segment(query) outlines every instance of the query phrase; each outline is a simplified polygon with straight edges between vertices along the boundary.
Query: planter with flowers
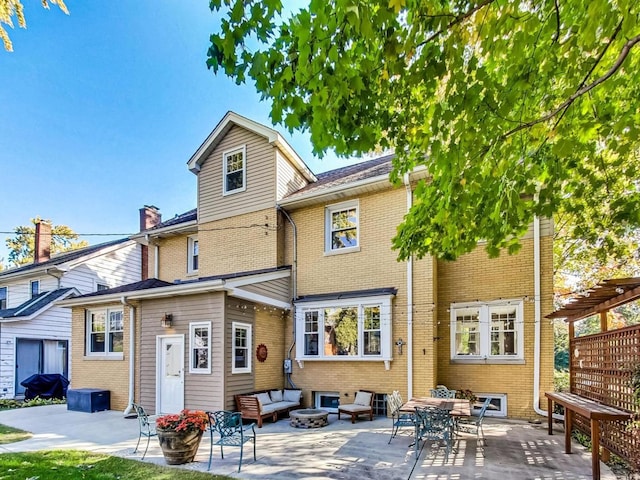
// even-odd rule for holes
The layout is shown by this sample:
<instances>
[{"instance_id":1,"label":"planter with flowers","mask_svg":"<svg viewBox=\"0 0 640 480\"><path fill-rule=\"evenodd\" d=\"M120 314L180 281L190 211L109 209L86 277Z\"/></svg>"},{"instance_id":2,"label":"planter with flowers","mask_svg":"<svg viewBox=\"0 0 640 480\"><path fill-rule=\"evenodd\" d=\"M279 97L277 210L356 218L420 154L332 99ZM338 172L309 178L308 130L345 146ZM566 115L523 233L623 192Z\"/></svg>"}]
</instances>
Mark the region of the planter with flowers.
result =
<instances>
[{"instance_id":1,"label":"planter with flowers","mask_svg":"<svg viewBox=\"0 0 640 480\"><path fill-rule=\"evenodd\" d=\"M198 449L203 433L207 428L209 423L208 416L204 411L184 409L178 414L171 414L162 416L156 419L156 430L161 448L167 464L172 465L183 464L193 461Z\"/></svg>"}]
</instances>

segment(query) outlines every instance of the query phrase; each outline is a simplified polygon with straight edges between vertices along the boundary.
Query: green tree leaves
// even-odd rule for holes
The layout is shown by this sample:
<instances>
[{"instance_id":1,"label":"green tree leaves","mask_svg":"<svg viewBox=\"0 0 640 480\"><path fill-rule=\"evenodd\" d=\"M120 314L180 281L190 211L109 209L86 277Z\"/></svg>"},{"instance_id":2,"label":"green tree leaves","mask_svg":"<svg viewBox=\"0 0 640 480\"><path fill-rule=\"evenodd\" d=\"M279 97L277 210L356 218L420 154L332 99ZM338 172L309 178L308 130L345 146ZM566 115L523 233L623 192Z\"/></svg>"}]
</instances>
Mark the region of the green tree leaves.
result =
<instances>
[{"instance_id":1,"label":"green tree leaves","mask_svg":"<svg viewBox=\"0 0 640 480\"><path fill-rule=\"evenodd\" d=\"M219 33L213 34L208 65L216 72L221 70L241 83L251 77L259 93L272 102L271 118L290 129L309 130L316 154L331 148L341 155L357 155L376 149L395 149L393 180L420 165L427 169L429 180L417 186L415 204L399 228L393 244L402 260L413 254L453 259L476 248L478 240L485 240L488 253L496 255L503 249L518 251L520 236L536 215L571 214L578 222L591 215L608 221L582 223L594 237L612 239L640 226L637 176L640 81L639 3L628 0L579 0L528 2L517 0L446 0L441 2L372 0L310 1L307 7L295 12L284 12L279 1L212 1L212 9L226 12Z\"/></svg>"}]
</instances>

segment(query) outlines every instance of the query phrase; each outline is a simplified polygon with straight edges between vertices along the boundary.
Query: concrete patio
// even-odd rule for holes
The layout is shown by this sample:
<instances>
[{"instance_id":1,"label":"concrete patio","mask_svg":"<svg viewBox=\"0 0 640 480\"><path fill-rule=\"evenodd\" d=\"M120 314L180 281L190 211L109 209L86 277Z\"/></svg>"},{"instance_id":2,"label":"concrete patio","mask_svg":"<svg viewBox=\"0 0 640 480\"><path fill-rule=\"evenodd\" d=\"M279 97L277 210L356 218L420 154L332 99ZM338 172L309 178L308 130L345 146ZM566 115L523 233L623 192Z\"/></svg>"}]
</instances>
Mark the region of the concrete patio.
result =
<instances>
[{"instance_id":1,"label":"concrete patio","mask_svg":"<svg viewBox=\"0 0 640 480\"><path fill-rule=\"evenodd\" d=\"M558 426L554 436L547 436L546 424L533 424L517 421L485 419L486 446L483 453L477 444L475 434L464 433L457 437L454 450L444 462L444 449L421 444L417 463L409 430L402 432L388 445L391 420L379 417L373 421L361 420L353 425L347 420L337 420L337 415L329 415L329 426L315 429L295 429L285 420L265 424L262 429L257 429L257 461L253 461L250 444L246 447L241 474L237 473L239 448L226 448L224 461L220 457L219 448L215 448L211 472L243 479L364 479L458 480L475 479L591 480L590 453L574 442L572 455L563 454L562 425ZM139 434L137 420L123 418L122 412L112 411L89 413L67 411L65 404L0 412L0 423L33 432L35 436L27 441L0 446L0 453L54 449L83 449L139 460L142 454L132 454ZM206 471L209 451L209 438L206 432L195 461L177 468ZM145 461L164 465L164 460L157 439L152 438ZM612 480L616 478L609 468L601 464L601 479Z\"/></svg>"}]
</instances>

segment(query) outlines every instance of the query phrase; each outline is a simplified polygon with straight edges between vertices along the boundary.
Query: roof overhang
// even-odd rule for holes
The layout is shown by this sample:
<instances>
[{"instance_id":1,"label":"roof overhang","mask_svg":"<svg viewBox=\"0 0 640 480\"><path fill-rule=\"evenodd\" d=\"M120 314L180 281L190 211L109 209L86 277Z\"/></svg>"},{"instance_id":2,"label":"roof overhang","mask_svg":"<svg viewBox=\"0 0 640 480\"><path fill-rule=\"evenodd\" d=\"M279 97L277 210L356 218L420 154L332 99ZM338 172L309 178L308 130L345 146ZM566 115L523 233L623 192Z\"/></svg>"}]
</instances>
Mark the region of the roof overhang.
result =
<instances>
[{"instance_id":1,"label":"roof overhang","mask_svg":"<svg viewBox=\"0 0 640 480\"><path fill-rule=\"evenodd\" d=\"M290 269L276 272L272 272L228 279L217 279L180 283L172 285L128 292L121 292L96 296L73 298L58 302L57 305L64 307L78 307L143 300L192 295L216 292L226 292L232 296L279 308L288 309L292 308L290 302L283 302L282 300L244 290L241 287L279 278L290 277Z\"/></svg>"},{"instance_id":2,"label":"roof overhang","mask_svg":"<svg viewBox=\"0 0 640 480\"><path fill-rule=\"evenodd\" d=\"M187 163L189 170L195 174L199 172L202 164L219 143L232 126L236 125L263 137L271 144L278 147L289 161L290 161L309 182L314 182L318 179L315 176L286 140L274 129L267 127L233 112L229 111L218 124L202 144L191 157Z\"/></svg>"},{"instance_id":3,"label":"roof overhang","mask_svg":"<svg viewBox=\"0 0 640 480\"><path fill-rule=\"evenodd\" d=\"M150 238L159 238L188 233L196 233L198 225L196 220L186 222L161 228L148 230L131 236L131 239L141 244L146 245L148 244Z\"/></svg>"},{"instance_id":4,"label":"roof overhang","mask_svg":"<svg viewBox=\"0 0 640 480\"><path fill-rule=\"evenodd\" d=\"M28 321L33 319L40 315L47 310L58 304L61 299L65 299L71 296L75 295L79 295L79 291L75 288L71 288L70 290L60 297L59 297L57 301L53 301L45 305L41 308L27 316L18 316L21 311L16 311L14 315L16 316L8 317L4 318L0 316L0 323L6 323L22 321ZM21 310L25 310L29 308L29 304L25 304ZM56 291L50 292L52 293Z\"/></svg>"}]
</instances>

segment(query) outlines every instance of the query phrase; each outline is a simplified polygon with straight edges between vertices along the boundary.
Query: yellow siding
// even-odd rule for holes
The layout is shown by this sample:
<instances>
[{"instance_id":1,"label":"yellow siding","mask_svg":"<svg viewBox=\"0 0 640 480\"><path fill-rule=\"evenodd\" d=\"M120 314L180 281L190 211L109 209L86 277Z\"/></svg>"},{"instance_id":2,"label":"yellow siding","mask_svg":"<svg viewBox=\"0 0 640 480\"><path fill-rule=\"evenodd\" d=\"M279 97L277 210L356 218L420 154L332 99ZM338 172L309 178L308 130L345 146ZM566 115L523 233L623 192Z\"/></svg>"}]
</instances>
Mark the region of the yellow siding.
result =
<instances>
[{"instance_id":1,"label":"yellow siding","mask_svg":"<svg viewBox=\"0 0 640 480\"><path fill-rule=\"evenodd\" d=\"M179 279L185 279L194 277L187 274L188 238L189 235L185 234L159 239L157 242L158 246L159 266L158 278L165 281L170 282ZM150 270L151 278L153 275L153 253L150 257ZM150 247L150 251L155 250Z\"/></svg>"},{"instance_id":2,"label":"yellow siding","mask_svg":"<svg viewBox=\"0 0 640 480\"><path fill-rule=\"evenodd\" d=\"M437 342L439 359L438 382L454 389L470 389L476 392L507 394L508 413L509 417L530 418L534 417L533 406L534 311L533 240L524 240L522 251L517 255L511 256L503 252L497 259L489 259L485 251L480 248L452 263L438 262L439 296ZM450 362L450 305L455 302L484 301L496 300L500 298L526 298L530 299L524 302L524 337L525 363L520 365L480 364L462 364ZM553 386L553 330L551 324L543 318L541 322L541 356L542 362L540 387L542 395ZM552 311L552 266L551 237L543 237L541 252L542 266L542 317Z\"/></svg>"},{"instance_id":3,"label":"yellow siding","mask_svg":"<svg viewBox=\"0 0 640 480\"><path fill-rule=\"evenodd\" d=\"M123 410L128 406L129 378L129 307L124 307L124 350L122 359L113 359L99 356L91 357L85 356L85 331L86 317L84 308L74 307L72 311L72 332L71 353L73 377L72 384L68 387L73 389L84 388L96 388L110 391L110 406L112 410ZM118 304L104 306L104 308L123 308Z\"/></svg>"},{"instance_id":4,"label":"yellow siding","mask_svg":"<svg viewBox=\"0 0 640 480\"><path fill-rule=\"evenodd\" d=\"M255 330L254 335L255 343L253 350L255 352L258 345L263 344L267 347L268 351L267 359L263 362L259 362L254 355L255 375L255 389L259 390L277 388L275 389L284 388L283 361L285 357L285 351L288 347L285 343L285 332L284 328L285 322L283 311L268 307L261 306L257 306L254 326Z\"/></svg>"},{"instance_id":5,"label":"yellow siding","mask_svg":"<svg viewBox=\"0 0 640 480\"><path fill-rule=\"evenodd\" d=\"M238 272L249 271L279 266L278 261L278 216L275 208L271 208L213 222L201 223L199 227L198 239L200 248L199 271L199 277Z\"/></svg>"},{"instance_id":6,"label":"yellow siding","mask_svg":"<svg viewBox=\"0 0 640 480\"><path fill-rule=\"evenodd\" d=\"M276 190L276 169L275 164L276 148L268 143L267 139L254 133L237 126L233 126L202 165L198 177L198 211L199 221L206 222L230 217L275 206ZM223 152L246 145L246 191L223 196Z\"/></svg>"}]
</instances>

